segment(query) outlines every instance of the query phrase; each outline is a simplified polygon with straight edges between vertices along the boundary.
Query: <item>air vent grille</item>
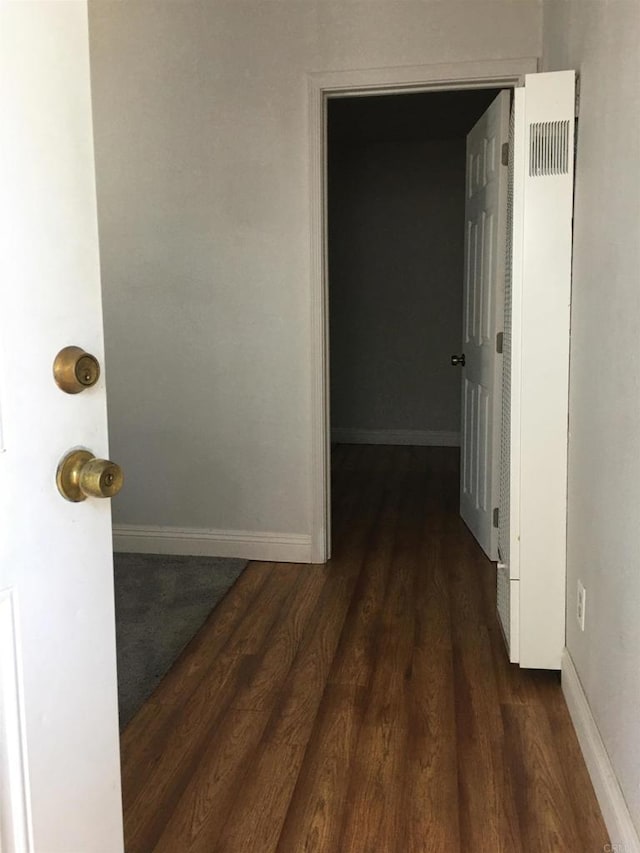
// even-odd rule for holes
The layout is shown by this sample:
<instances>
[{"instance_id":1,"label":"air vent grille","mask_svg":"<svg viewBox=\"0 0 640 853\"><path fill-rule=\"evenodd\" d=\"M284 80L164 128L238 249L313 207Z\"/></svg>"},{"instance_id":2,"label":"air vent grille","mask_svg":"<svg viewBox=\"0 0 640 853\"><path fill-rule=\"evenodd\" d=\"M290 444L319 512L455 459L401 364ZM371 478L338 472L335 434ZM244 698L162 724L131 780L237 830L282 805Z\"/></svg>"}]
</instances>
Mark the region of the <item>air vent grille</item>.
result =
<instances>
[{"instance_id":1,"label":"air vent grille","mask_svg":"<svg viewBox=\"0 0 640 853\"><path fill-rule=\"evenodd\" d=\"M569 147L570 125L568 120L560 121L532 123L530 127L530 141L529 174L532 177L567 174L569 167Z\"/></svg>"}]
</instances>

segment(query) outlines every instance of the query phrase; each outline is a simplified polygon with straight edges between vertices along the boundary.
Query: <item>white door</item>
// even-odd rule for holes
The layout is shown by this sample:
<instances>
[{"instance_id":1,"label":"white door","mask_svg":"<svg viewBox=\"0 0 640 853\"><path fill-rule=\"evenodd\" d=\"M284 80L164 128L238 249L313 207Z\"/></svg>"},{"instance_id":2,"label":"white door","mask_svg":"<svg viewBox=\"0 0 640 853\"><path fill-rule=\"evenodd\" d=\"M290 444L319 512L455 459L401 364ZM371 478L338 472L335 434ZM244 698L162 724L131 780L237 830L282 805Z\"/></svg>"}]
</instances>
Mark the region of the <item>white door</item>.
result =
<instances>
[{"instance_id":1,"label":"white door","mask_svg":"<svg viewBox=\"0 0 640 853\"><path fill-rule=\"evenodd\" d=\"M0 673L0 795L2 852L81 853L122 851L122 837L110 511L109 500L65 501L56 489L56 465L70 448L85 447L101 458L108 455L104 374L95 386L71 396L55 385L51 369L55 354L66 345L79 345L103 361L103 346L90 94L87 11L85 2L0 2L0 208L0 413L2 428L0 460Z\"/></svg>"},{"instance_id":2,"label":"white door","mask_svg":"<svg viewBox=\"0 0 640 853\"><path fill-rule=\"evenodd\" d=\"M463 297L463 356L457 362L462 368L462 432L460 510L461 516L489 558L497 561L497 512L499 493L501 402L501 357L497 351L497 334L502 331L504 286L507 188L508 172L502 161L502 145L508 142L510 95L506 90L501 92L467 136L466 194L465 273Z\"/></svg>"}]
</instances>

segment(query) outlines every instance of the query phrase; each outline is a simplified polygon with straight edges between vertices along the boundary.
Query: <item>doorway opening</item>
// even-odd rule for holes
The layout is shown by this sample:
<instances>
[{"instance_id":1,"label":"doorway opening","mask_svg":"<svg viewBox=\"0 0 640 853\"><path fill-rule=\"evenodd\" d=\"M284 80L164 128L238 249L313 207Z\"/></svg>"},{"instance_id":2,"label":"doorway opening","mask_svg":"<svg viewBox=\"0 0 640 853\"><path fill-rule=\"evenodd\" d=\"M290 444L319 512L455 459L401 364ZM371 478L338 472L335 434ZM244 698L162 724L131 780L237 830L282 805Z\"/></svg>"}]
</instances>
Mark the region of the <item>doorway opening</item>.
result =
<instances>
[{"instance_id":1,"label":"doorway opening","mask_svg":"<svg viewBox=\"0 0 640 853\"><path fill-rule=\"evenodd\" d=\"M483 314L485 280L474 294L471 275L465 275L465 264L483 264L479 279L491 277L483 262L484 246L465 245L485 238L466 234L471 190L467 149L474 141L466 135L498 105L501 90L493 88L332 98L327 102L327 151L326 172L328 343L330 347L328 386L331 445L400 445L459 448L461 441L461 420L469 430L469 408L474 408L472 430L483 429L476 399L468 400L470 381L461 382L463 319L469 312ZM492 558L493 530L487 542L465 517L485 552ZM495 224L506 231L504 221Z\"/></svg>"},{"instance_id":2,"label":"doorway opening","mask_svg":"<svg viewBox=\"0 0 640 853\"><path fill-rule=\"evenodd\" d=\"M311 241L311 464L312 562L324 562L331 556L330 489L331 424L330 415L329 335L328 202L327 194L328 172L328 114L331 99L393 96L426 93L463 93L469 90L487 89L504 90L523 85L525 75L537 71L536 59L471 62L458 64L317 74L310 74L308 78L310 163Z\"/></svg>"}]
</instances>

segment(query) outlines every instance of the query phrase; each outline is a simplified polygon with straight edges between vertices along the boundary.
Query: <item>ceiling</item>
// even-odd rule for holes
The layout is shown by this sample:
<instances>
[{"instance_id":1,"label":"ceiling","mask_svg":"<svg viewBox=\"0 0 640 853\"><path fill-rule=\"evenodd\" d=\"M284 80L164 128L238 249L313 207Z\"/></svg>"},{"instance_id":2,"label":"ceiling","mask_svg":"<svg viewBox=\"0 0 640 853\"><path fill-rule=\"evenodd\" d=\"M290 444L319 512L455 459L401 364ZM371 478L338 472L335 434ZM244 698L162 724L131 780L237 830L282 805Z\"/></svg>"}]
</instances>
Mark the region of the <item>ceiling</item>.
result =
<instances>
[{"instance_id":1,"label":"ceiling","mask_svg":"<svg viewBox=\"0 0 640 853\"><path fill-rule=\"evenodd\" d=\"M433 139L461 138L465 136L498 93L497 89L472 90L372 96L330 98L328 104L328 134L330 143L395 142L423 141Z\"/></svg>"}]
</instances>

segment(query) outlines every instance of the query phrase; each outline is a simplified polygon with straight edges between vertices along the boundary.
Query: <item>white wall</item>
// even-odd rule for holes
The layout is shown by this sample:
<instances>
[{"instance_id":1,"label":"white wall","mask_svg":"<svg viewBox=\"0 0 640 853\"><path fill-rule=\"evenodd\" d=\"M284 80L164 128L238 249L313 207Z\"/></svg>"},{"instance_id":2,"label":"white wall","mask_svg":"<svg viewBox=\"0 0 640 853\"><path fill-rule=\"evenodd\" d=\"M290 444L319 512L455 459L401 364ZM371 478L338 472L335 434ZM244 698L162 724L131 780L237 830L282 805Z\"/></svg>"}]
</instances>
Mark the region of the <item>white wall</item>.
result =
<instances>
[{"instance_id":1,"label":"white wall","mask_svg":"<svg viewBox=\"0 0 640 853\"><path fill-rule=\"evenodd\" d=\"M311 511L309 159L306 72L534 56L540 53L541 8L536 0L477 0L473 2L278 0L183 2L110 2L90 0L90 28L112 455L125 466L127 486L114 505L116 522L310 534Z\"/></svg>"},{"instance_id":2,"label":"white wall","mask_svg":"<svg viewBox=\"0 0 640 853\"><path fill-rule=\"evenodd\" d=\"M568 600L567 645L637 829L640 830L640 524L640 367L637 357L640 309L640 5L636 0L546 2L544 10L544 53L546 70L575 68L582 78L575 200L571 362L568 533ZM575 619L577 579L584 583L587 593L585 632L580 632Z\"/></svg>"},{"instance_id":3,"label":"white wall","mask_svg":"<svg viewBox=\"0 0 640 853\"><path fill-rule=\"evenodd\" d=\"M335 142L330 145L329 174L329 261L331 400L332 427L344 430L404 430L441 434L460 433L460 371L450 367L450 355L460 350L461 334L465 193L465 142L464 138L410 142Z\"/></svg>"}]
</instances>

